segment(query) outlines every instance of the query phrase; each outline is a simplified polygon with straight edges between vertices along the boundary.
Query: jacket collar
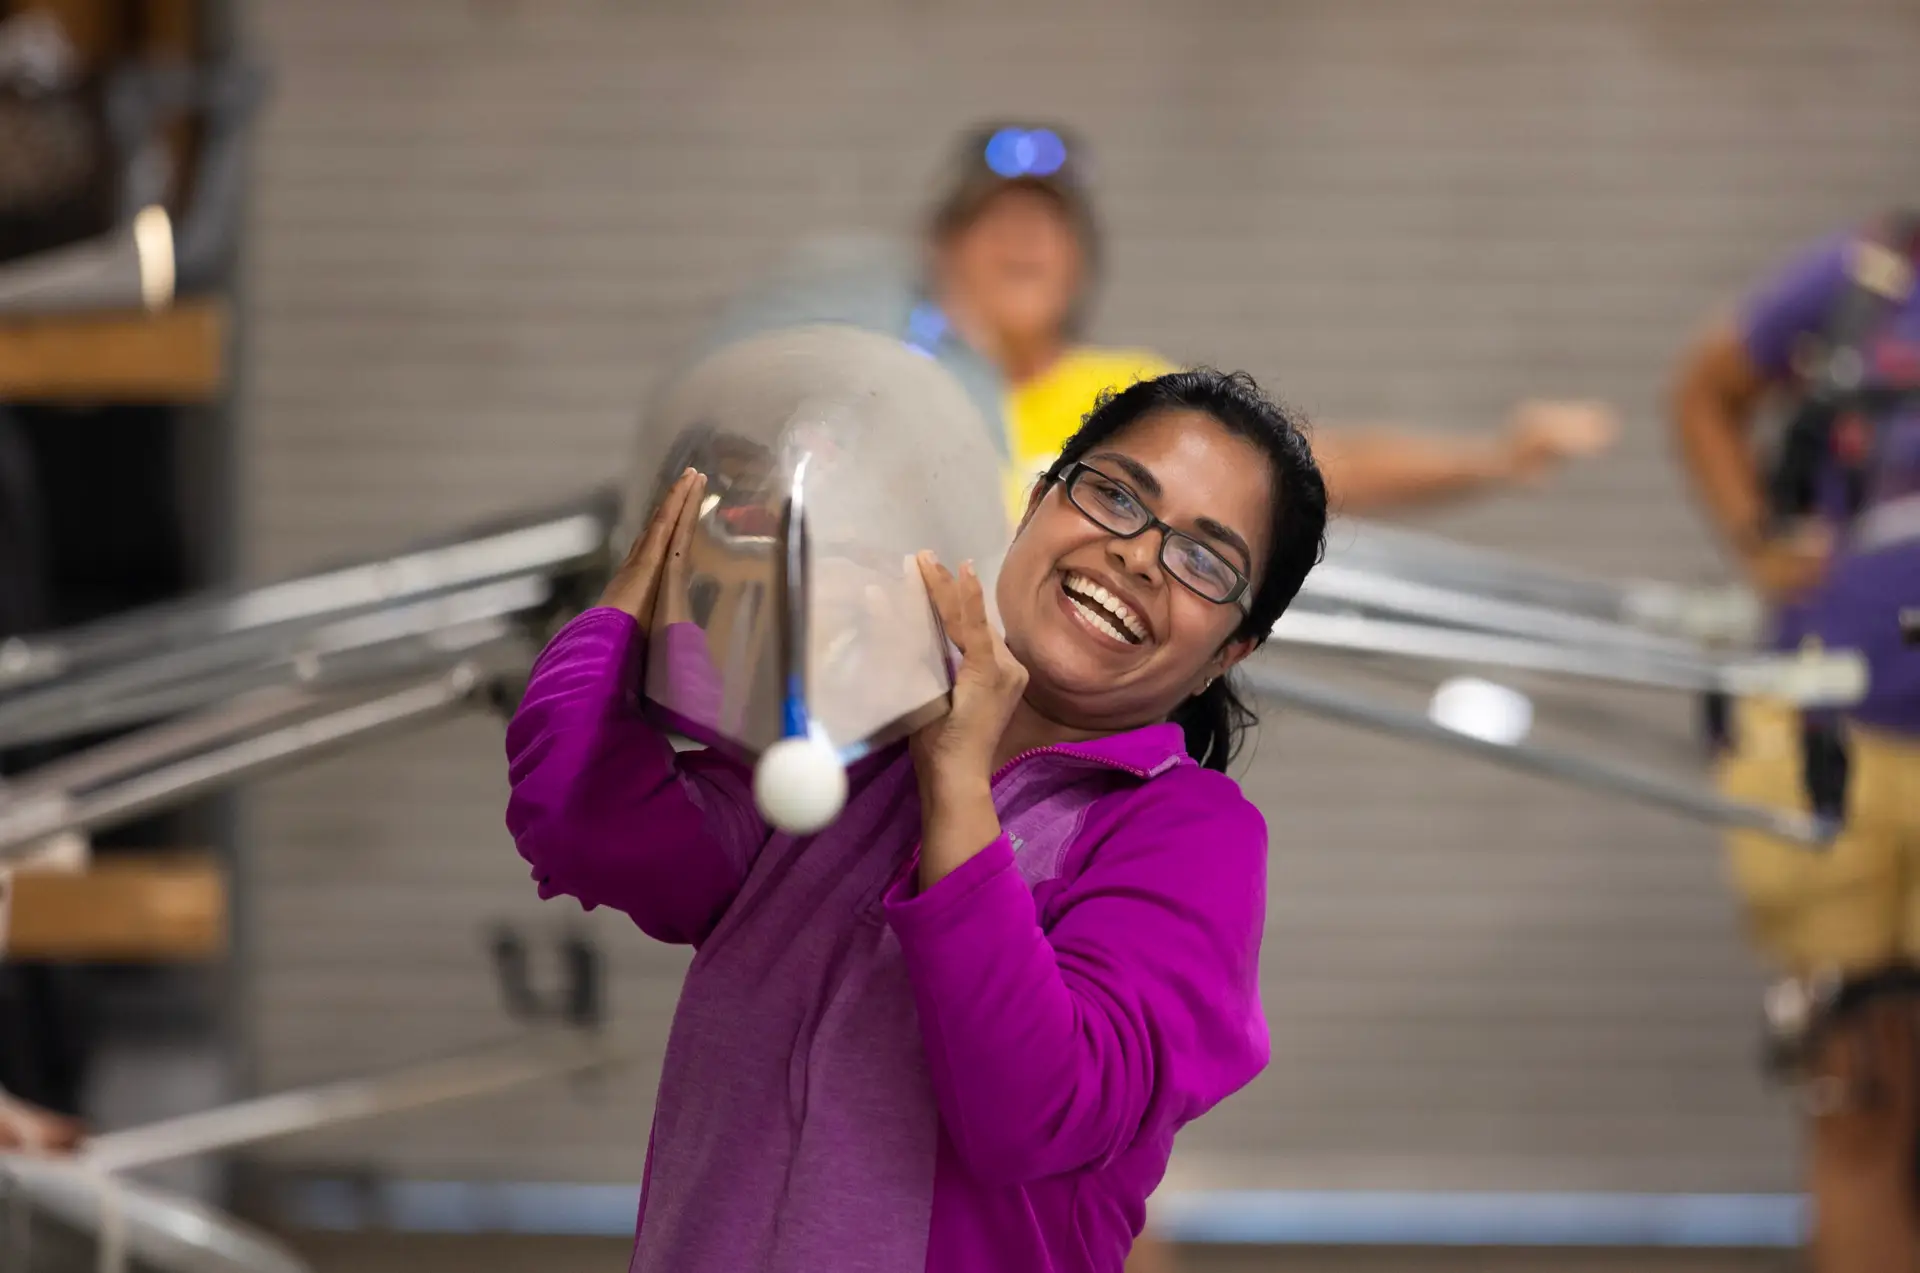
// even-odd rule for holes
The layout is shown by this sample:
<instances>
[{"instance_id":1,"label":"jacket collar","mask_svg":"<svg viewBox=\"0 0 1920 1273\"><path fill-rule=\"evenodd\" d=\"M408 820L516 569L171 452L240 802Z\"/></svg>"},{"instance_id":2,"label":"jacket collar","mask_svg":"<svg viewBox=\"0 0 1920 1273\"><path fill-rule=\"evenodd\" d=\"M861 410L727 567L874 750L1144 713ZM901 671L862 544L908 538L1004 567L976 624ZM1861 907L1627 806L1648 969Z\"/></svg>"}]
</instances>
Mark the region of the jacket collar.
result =
<instances>
[{"instance_id":1,"label":"jacket collar","mask_svg":"<svg viewBox=\"0 0 1920 1273\"><path fill-rule=\"evenodd\" d=\"M1045 750L1055 753L1064 753L1135 773L1142 777L1153 777L1184 764L1189 765L1196 763L1186 751L1183 729L1176 724L1165 722L1091 740L1057 745Z\"/></svg>"}]
</instances>

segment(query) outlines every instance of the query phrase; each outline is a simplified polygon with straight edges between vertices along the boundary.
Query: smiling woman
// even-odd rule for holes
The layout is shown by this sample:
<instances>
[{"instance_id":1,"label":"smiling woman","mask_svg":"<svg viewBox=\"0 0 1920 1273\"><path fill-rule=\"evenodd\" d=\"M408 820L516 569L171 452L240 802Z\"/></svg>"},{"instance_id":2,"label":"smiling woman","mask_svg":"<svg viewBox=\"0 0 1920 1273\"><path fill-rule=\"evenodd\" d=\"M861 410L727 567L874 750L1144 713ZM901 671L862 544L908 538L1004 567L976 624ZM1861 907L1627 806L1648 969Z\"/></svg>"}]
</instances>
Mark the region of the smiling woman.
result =
<instances>
[{"instance_id":1,"label":"smiling woman","mask_svg":"<svg viewBox=\"0 0 1920 1273\"><path fill-rule=\"evenodd\" d=\"M1015 657L1034 674L1026 699L1064 724L1110 732L1164 719L1182 725L1191 756L1210 768L1224 769L1251 717L1224 674L1263 641L1322 553L1327 495L1301 427L1245 377L1202 369L1168 374L1104 397L1031 492L1026 515L1001 571L998 599Z\"/></svg>"},{"instance_id":2,"label":"smiling woman","mask_svg":"<svg viewBox=\"0 0 1920 1273\"><path fill-rule=\"evenodd\" d=\"M775 835L755 810L747 768L715 752L679 753L628 693L638 661L679 636L646 600L705 503L697 472L673 486L601 603L562 629L542 655L510 730L510 828L544 893L622 909L655 938L695 946L662 1071L632 1269L724 1273L743 1268L818 1273L845 1268L972 1273L1011 1268L1120 1273L1179 1130L1251 1080L1267 1064L1268 1038L1257 989L1267 853L1265 820L1224 772L1245 716L1224 675L1261 641L1320 555L1326 494L1300 428L1244 377L1194 370L1143 383L1103 402L1034 490L995 587L1005 636L992 626L980 576L922 555L919 569L960 658L947 715L853 767L844 813L817 836Z\"/></svg>"}]
</instances>

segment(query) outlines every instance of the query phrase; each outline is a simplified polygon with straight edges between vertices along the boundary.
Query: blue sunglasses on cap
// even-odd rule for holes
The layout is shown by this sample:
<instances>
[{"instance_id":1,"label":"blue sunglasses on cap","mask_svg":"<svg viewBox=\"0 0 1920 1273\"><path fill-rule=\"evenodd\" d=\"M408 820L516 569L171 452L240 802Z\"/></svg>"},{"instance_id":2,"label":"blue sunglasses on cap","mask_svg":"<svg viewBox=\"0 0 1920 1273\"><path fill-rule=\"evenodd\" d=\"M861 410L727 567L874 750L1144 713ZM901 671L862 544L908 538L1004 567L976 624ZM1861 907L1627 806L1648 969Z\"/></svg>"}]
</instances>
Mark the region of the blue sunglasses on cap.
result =
<instances>
[{"instance_id":1,"label":"blue sunglasses on cap","mask_svg":"<svg viewBox=\"0 0 1920 1273\"><path fill-rule=\"evenodd\" d=\"M991 134L983 147L983 159L988 168L999 176L1011 180L1027 177L1043 178L1055 175L1065 166L1068 155L1067 145L1056 131L1045 128L1004 127Z\"/></svg>"}]
</instances>

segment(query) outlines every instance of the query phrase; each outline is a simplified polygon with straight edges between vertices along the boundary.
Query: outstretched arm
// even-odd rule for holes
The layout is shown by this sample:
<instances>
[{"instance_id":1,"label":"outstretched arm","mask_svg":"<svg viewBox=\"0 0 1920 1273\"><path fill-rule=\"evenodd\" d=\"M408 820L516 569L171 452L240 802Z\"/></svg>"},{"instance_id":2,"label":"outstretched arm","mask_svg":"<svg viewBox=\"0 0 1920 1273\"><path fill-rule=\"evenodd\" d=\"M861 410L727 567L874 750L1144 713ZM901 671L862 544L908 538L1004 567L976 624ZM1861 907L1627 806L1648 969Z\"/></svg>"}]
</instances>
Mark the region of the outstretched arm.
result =
<instances>
[{"instance_id":1,"label":"outstretched arm","mask_svg":"<svg viewBox=\"0 0 1920 1273\"><path fill-rule=\"evenodd\" d=\"M1531 401L1518 405L1501 433L1464 436L1414 433L1376 427L1334 427L1313 437L1313 450L1336 508L1348 514L1368 514L1468 497L1537 478L1566 461L1595 454L1611 445L1619 430L1613 411L1600 403Z\"/></svg>"}]
</instances>

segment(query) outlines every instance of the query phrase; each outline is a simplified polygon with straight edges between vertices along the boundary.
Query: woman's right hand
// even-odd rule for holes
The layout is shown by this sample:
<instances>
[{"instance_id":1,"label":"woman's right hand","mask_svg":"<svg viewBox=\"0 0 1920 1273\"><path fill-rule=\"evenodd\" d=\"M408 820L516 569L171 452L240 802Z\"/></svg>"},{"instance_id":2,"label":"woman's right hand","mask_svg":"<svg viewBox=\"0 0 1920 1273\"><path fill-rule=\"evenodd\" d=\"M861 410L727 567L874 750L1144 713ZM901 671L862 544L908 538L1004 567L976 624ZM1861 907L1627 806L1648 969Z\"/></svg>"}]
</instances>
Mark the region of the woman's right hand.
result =
<instances>
[{"instance_id":1,"label":"woman's right hand","mask_svg":"<svg viewBox=\"0 0 1920 1273\"><path fill-rule=\"evenodd\" d=\"M599 605L619 609L636 618L643 632L649 631L663 587L670 597L684 594L688 567L688 551L704 495L706 478L696 470L688 468L670 488L601 595Z\"/></svg>"}]
</instances>

